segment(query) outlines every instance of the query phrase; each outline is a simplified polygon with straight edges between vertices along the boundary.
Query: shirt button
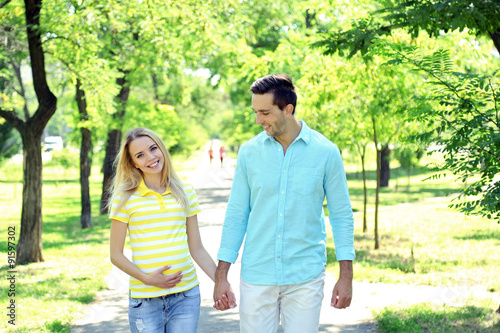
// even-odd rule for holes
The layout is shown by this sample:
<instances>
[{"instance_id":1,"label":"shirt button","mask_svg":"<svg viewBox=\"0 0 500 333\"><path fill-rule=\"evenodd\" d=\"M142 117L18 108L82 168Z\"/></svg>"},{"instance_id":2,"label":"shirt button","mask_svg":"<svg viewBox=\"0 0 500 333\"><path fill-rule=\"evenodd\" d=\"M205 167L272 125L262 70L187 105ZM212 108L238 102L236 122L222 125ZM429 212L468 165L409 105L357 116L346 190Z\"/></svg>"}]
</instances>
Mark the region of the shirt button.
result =
<instances>
[{"instance_id":1,"label":"shirt button","mask_svg":"<svg viewBox=\"0 0 500 333\"><path fill-rule=\"evenodd\" d=\"M286 170L283 170L284 173L286 173Z\"/></svg>"},{"instance_id":2,"label":"shirt button","mask_svg":"<svg viewBox=\"0 0 500 333\"><path fill-rule=\"evenodd\" d=\"M276 236L279 238L281 238L281 235Z\"/></svg>"},{"instance_id":3,"label":"shirt button","mask_svg":"<svg viewBox=\"0 0 500 333\"><path fill-rule=\"evenodd\" d=\"M283 191L280 193L284 194L286 192Z\"/></svg>"},{"instance_id":4,"label":"shirt button","mask_svg":"<svg viewBox=\"0 0 500 333\"><path fill-rule=\"evenodd\" d=\"M283 216L282 212L281 214L280 212L280 216Z\"/></svg>"}]
</instances>

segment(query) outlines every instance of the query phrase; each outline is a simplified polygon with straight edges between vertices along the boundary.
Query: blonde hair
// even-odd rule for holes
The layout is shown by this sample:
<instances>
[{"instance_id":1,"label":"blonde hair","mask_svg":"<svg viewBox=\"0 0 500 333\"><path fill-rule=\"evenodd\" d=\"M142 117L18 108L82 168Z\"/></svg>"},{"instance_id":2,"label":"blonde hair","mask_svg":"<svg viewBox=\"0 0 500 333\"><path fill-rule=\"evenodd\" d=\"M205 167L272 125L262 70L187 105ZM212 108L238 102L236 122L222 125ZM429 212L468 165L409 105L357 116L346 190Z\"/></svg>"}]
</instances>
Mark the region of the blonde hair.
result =
<instances>
[{"instance_id":1,"label":"blonde hair","mask_svg":"<svg viewBox=\"0 0 500 333\"><path fill-rule=\"evenodd\" d=\"M163 142L156 133L149 129L140 127L131 130L125 135L118 154L114 163L116 172L112 186L112 194L108 203L108 208L110 212L113 200L119 196L121 199L115 212L118 212L128 200L139 185L143 177L142 171L135 167L131 156L129 150L130 143L136 139L142 137L149 137L155 142L162 153L165 161L162 171L161 184L169 188L171 192L187 212L189 211L189 203L183 188L182 182L174 171L170 155Z\"/></svg>"}]
</instances>

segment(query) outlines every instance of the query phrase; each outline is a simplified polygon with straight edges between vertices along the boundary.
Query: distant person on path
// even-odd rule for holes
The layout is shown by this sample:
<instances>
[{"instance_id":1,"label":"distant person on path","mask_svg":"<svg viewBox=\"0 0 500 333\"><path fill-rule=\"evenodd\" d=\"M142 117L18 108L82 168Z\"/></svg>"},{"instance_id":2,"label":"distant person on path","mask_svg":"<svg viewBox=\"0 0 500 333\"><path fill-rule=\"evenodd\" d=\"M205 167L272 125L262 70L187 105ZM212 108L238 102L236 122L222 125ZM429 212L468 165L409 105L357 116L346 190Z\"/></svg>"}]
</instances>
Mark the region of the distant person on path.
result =
<instances>
[{"instance_id":1,"label":"distant person on path","mask_svg":"<svg viewBox=\"0 0 500 333\"><path fill-rule=\"evenodd\" d=\"M212 145L211 145L208 151L210 160L210 167L212 167L212 161L214 156L213 155L213 150Z\"/></svg>"},{"instance_id":2,"label":"distant person on path","mask_svg":"<svg viewBox=\"0 0 500 333\"><path fill-rule=\"evenodd\" d=\"M241 262L240 301L240 332L264 333L277 331L280 319L285 332L309 333L318 331L325 276L327 239L323 211L323 202L326 195L334 239L336 256L340 266L340 276L333 289L330 306L340 310L351 305L353 272L352 261L355 257L353 242L353 217L343 164L338 148L321 134L309 128L305 122L297 120L295 114L297 96L291 78L284 74L276 74L260 78L251 85L252 107L256 115L256 121L265 131L243 144L238 154L233 184L226 212L218 258L214 294L217 310L227 310L227 304L219 301L231 290L227 278L230 265L236 261L243 240L246 236ZM229 304L234 304L235 300L231 298Z\"/></svg>"},{"instance_id":3,"label":"distant person on path","mask_svg":"<svg viewBox=\"0 0 500 333\"><path fill-rule=\"evenodd\" d=\"M223 161L226 155L226 148L225 150L224 146L221 146L219 150L220 159L221 163L221 168L223 168Z\"/></svg>"},{"instance_id":4,"label":"distant person on path","mask_svg":"<svg viewBox=\"0 0 500 333\"><path fill-rule=\"evenodd\" d=\"M173 169L170 155L161 139L151 130L137 127L126 134L116 161L116 175L114 179L112 201L110 205L111 230L110 235L110 255L112 263L130 276L129 303L129 323L131 332L138 333L166 332L179 333L196 332L200 313L200 297L199 284L193 259L210 278L214 281L216 265L203 246L198 226L197 215L200 211L196 193L192 186L180 180ZM127 258L123 252L128 229L132 251L132 262ZM227 300L227 295L220 299Z\"/></svg>"}]
</instances>

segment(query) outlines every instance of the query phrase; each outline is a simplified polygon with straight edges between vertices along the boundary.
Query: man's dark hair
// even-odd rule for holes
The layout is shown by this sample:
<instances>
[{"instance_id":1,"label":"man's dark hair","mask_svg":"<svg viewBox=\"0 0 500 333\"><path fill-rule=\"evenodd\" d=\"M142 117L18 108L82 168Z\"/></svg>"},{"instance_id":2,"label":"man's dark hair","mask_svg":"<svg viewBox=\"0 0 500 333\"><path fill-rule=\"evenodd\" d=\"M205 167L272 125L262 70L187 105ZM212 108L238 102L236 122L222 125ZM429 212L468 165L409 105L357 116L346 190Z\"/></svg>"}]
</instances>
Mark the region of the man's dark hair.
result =
<instances>
[{"instance_id":1,"label":"man's dark hair","mask_svg":"<svg viewBox=\"0 0 500 333\"><path fill-rule=\"evenodd\" d=\"M258 79L253 83L250 89L251 93L262 95L262 94L271 93L273 94L273 104L278 106L282 110L289 104L293 105L293 110L292 114L294 114L296 106L297 98L294 85L293 86L292 79L286 74L271 74Z\"/></svg>"}]
</instances>

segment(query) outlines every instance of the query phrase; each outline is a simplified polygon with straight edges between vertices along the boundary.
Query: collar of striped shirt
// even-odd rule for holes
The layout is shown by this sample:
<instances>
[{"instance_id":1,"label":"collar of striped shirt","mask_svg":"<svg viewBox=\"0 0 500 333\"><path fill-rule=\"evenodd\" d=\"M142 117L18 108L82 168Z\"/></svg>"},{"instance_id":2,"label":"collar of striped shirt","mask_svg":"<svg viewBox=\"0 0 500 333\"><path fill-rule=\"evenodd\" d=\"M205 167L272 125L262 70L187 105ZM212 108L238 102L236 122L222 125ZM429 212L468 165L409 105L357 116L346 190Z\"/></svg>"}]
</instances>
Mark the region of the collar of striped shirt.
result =
<instances>
[{"instance_id":1,"label":"collar of striped shirt","mask_svg":"<svg viewBox=\"0 0 500 333\"><path fill-rule=\"evenodd\" d=\"M138 191L140 196L144 197L148 195L149 194L156 194L158 193L153 190L149 189L146 185L144 179L142 179L138 187L137 186L137 191ZM170 190L168 187L166 190L162 195L166 195L172 192Z\"/></svg>"}]
</instances>

